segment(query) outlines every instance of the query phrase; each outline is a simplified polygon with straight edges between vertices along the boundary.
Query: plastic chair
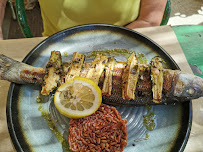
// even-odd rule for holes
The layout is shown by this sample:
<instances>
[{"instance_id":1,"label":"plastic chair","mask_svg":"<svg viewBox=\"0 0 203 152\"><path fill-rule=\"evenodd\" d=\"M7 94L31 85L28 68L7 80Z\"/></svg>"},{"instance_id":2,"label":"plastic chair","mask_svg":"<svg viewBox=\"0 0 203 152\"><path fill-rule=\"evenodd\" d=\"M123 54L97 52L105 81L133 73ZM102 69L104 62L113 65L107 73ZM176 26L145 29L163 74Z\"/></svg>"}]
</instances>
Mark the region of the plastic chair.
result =
<instances>
[{"instance_id":1,"label":"plastic chair","mask_svg":"<svg viewBox=\"0 0 203 152\"><path fill-rule=\"evenodd\" d=\"M33 35L27 23L27 19L25 11L24 0L16 0L16 13L19 25L24 36L24 37L28 38L32 38L33 36ZM167 0L167 2L165 10L161 24L162 25L166 25L168 22L170 16L171 10L171 1L169 0Z\"/></svg>"}]
</instances>

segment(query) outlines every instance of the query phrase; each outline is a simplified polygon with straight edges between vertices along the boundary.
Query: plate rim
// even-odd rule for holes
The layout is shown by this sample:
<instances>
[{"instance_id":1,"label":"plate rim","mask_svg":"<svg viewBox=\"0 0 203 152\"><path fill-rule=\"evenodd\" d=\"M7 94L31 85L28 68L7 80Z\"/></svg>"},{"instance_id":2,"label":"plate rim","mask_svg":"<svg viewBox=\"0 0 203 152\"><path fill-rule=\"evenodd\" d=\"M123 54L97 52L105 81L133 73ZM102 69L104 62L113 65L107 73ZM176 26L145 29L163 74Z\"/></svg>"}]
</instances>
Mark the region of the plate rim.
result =
<instances>
[{"instance_id":1,"label":"plate rim","mask_svg":"<svg viewBox=\"0 0 203 152\"><path fill-rule=\"evenodd\" d=\"M92 26L99 27L106 27L117 28L122 30L126 30L133 33L138 35L149 41L155 45L160 48L160 49L173 63L176 67L176 68L180 70L179 66L177 64L171 56L159 45L154 41L148 37L143 34L136 31L115 25L105 24L85 24L83 25L75 26L58 32L46 38L35 46L25 57L22 61L22 62L26 63L27 61L38 48L48 41L62 34L62 33L77 29L88 27L94 27ZM18 84L12 83L11 82L9 89L7 97L6 111L7 121L7 125L9 133L12 143L16 150L17 151L23 151L22 144L20 144L15 131L13 123L12 112L11 105L12 107L12 101L13 91L16 85L18 86ZM192 123L192 103L193 102L189 101L184 102L188 104L189 111L188 116L187 129L185 135L185 137L180 147L179 152L183 152L186 146L190 135ZM24 142L26 143L24 146L31 151L29 145L28 147L25 139Z\"/></svg>"}]
</instances>

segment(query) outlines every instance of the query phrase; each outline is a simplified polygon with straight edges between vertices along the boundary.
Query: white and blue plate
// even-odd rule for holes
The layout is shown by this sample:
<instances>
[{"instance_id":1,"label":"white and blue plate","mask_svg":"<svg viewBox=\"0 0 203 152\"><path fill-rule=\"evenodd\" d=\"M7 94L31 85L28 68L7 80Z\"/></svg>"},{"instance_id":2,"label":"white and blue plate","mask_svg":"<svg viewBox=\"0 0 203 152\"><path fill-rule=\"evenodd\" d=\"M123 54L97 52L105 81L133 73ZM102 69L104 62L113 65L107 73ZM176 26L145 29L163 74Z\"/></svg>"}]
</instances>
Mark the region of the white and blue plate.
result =
<instances>
[{"instance_id":1,"label":"white and blue plate","mask_svg":"<svg viewBox=\"0 0 203 152\"><path fill-rule=\"evenodd\" d=\"M106 50L120 48L131 50L138 53L143 53L149 62L154 56L160 55L165 60L168 67L172 69L180 69L169 54L154 42L145 36L137 32L125 28L112 25L97 24L78 26L64 30L49 37L36 46L22 61L33 66L41 67L45 68L50 56L52 50L56 50L61 52L64 60L71 61L73 52L89 53L94 50ZM50 121L54 121L56 131L57 130L67 139L69 119L64 117L58 113L54 106L52 98L48 99L42 104L37 103L36 99L40 94L41 87L36 85L31 84L21 85L12 83L9 90L7 105L7 117L8 127L12 141L16 150L18 151L49 152L55 152L66 151L67 149L63 147L56 134L50 129L50 125L42 115L41 107L45 111L49 112L51 117ZM192 118L191 105L190 101L183 102L173 105L160 105L152 106L151 110L155 115L154 119L156 126L153 131L148 131L143 124L143 115L147 114L148 110L145 106L139 107L115 107L121 113L122 119L127 119L127 133L128 131L127 147L124 148L124 152L161 152L184 151L190 133ZM126 57L119 55L115 58L121 61L127 61ZM63 56L65 52L68 52L68 57ZM147 134L149 138L147 140L143 140Z\"/></svg>"}]
</instances>

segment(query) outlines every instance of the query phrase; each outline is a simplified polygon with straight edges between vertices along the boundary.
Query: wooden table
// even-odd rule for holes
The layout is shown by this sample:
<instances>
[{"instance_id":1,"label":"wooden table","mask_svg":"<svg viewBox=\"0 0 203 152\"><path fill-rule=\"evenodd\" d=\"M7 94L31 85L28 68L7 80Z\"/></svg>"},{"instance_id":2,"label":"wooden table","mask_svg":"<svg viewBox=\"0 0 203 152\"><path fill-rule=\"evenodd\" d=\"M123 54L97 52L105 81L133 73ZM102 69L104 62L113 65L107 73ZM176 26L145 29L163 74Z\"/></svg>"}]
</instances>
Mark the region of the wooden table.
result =
<instances>
[{"instance_id":1,"label":"wooden table","mask_svg":"<svg viewBox=\"0 0 203 152\"><path fill-rule=\"evenodd\" d=\"M180 67L182 71L184 71L188 73L192 73L192 71L188 63L188 62L193 65L197 63L197 68L195 67L197 73L200 77L202 72L197 70L198 69L203 70L203 26L193 26L177 27L163 26L161 27L156 27L136 29L139 32L147 36L153 40L165 49L173 58ZM0 53L8 56L19 61L21 61L26 56L28 52L44 39L46 37L38 37L40 38L20 39L6 40L0 41ZM191 134L187 145L184 152L193 152L202 151L203 147L203 111L201 114L200 108L203 108L203 99L201 98L196 101L192 101L193 103L193 120ZM15 151L13 148L12 143L10 139L7 127L6 114L6 105L7 95L10 83L6 81L0 80L0 95L1 99L0 114L0 151L8 152ZM193 52L189 51L192 49Z\"/></svg>"}]
</instances>

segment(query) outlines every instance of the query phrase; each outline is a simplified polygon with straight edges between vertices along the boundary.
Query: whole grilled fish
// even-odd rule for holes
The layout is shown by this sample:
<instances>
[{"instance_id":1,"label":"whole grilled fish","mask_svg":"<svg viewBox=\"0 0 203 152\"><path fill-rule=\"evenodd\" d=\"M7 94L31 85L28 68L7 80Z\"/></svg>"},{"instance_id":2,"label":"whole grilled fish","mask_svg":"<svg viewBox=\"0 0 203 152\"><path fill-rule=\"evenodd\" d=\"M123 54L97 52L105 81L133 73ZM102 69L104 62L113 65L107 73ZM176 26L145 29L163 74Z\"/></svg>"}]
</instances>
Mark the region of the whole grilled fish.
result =
<instances>
[{"instance_id":1,"label":"whole grilled fish","mask_svg":"<svg viewBox=\"0 0 203 152\"><path fill-rule=\"evenodd\" d=\"M42 85L42 94L47 95L53 91L58 86L66 81L71 79L75 76L79 76L88 78L94 81L101 88L103 96L103 102L108 104L124 106L132 105L136 106L150 104L150 105L165 104L169 104L177 102L182 102L198 98L203 97L203 79L194 75L184 73L179 70L163 69L161 57L156 57L151 60L150 65L139 64L134 53L129 57L128 62L119 62L112 58L107 58L106 56L98 55L95 58L91 63L84 63L85 58L83 54L76 52L73 54L72 63L61 63L61 56L59 51L53 51L49 61L45 69L38 67L34 67L14 60L1 54L0 57L0 80L6 80L20 84L33 83Z\"/></svg>"}]
</instances>

